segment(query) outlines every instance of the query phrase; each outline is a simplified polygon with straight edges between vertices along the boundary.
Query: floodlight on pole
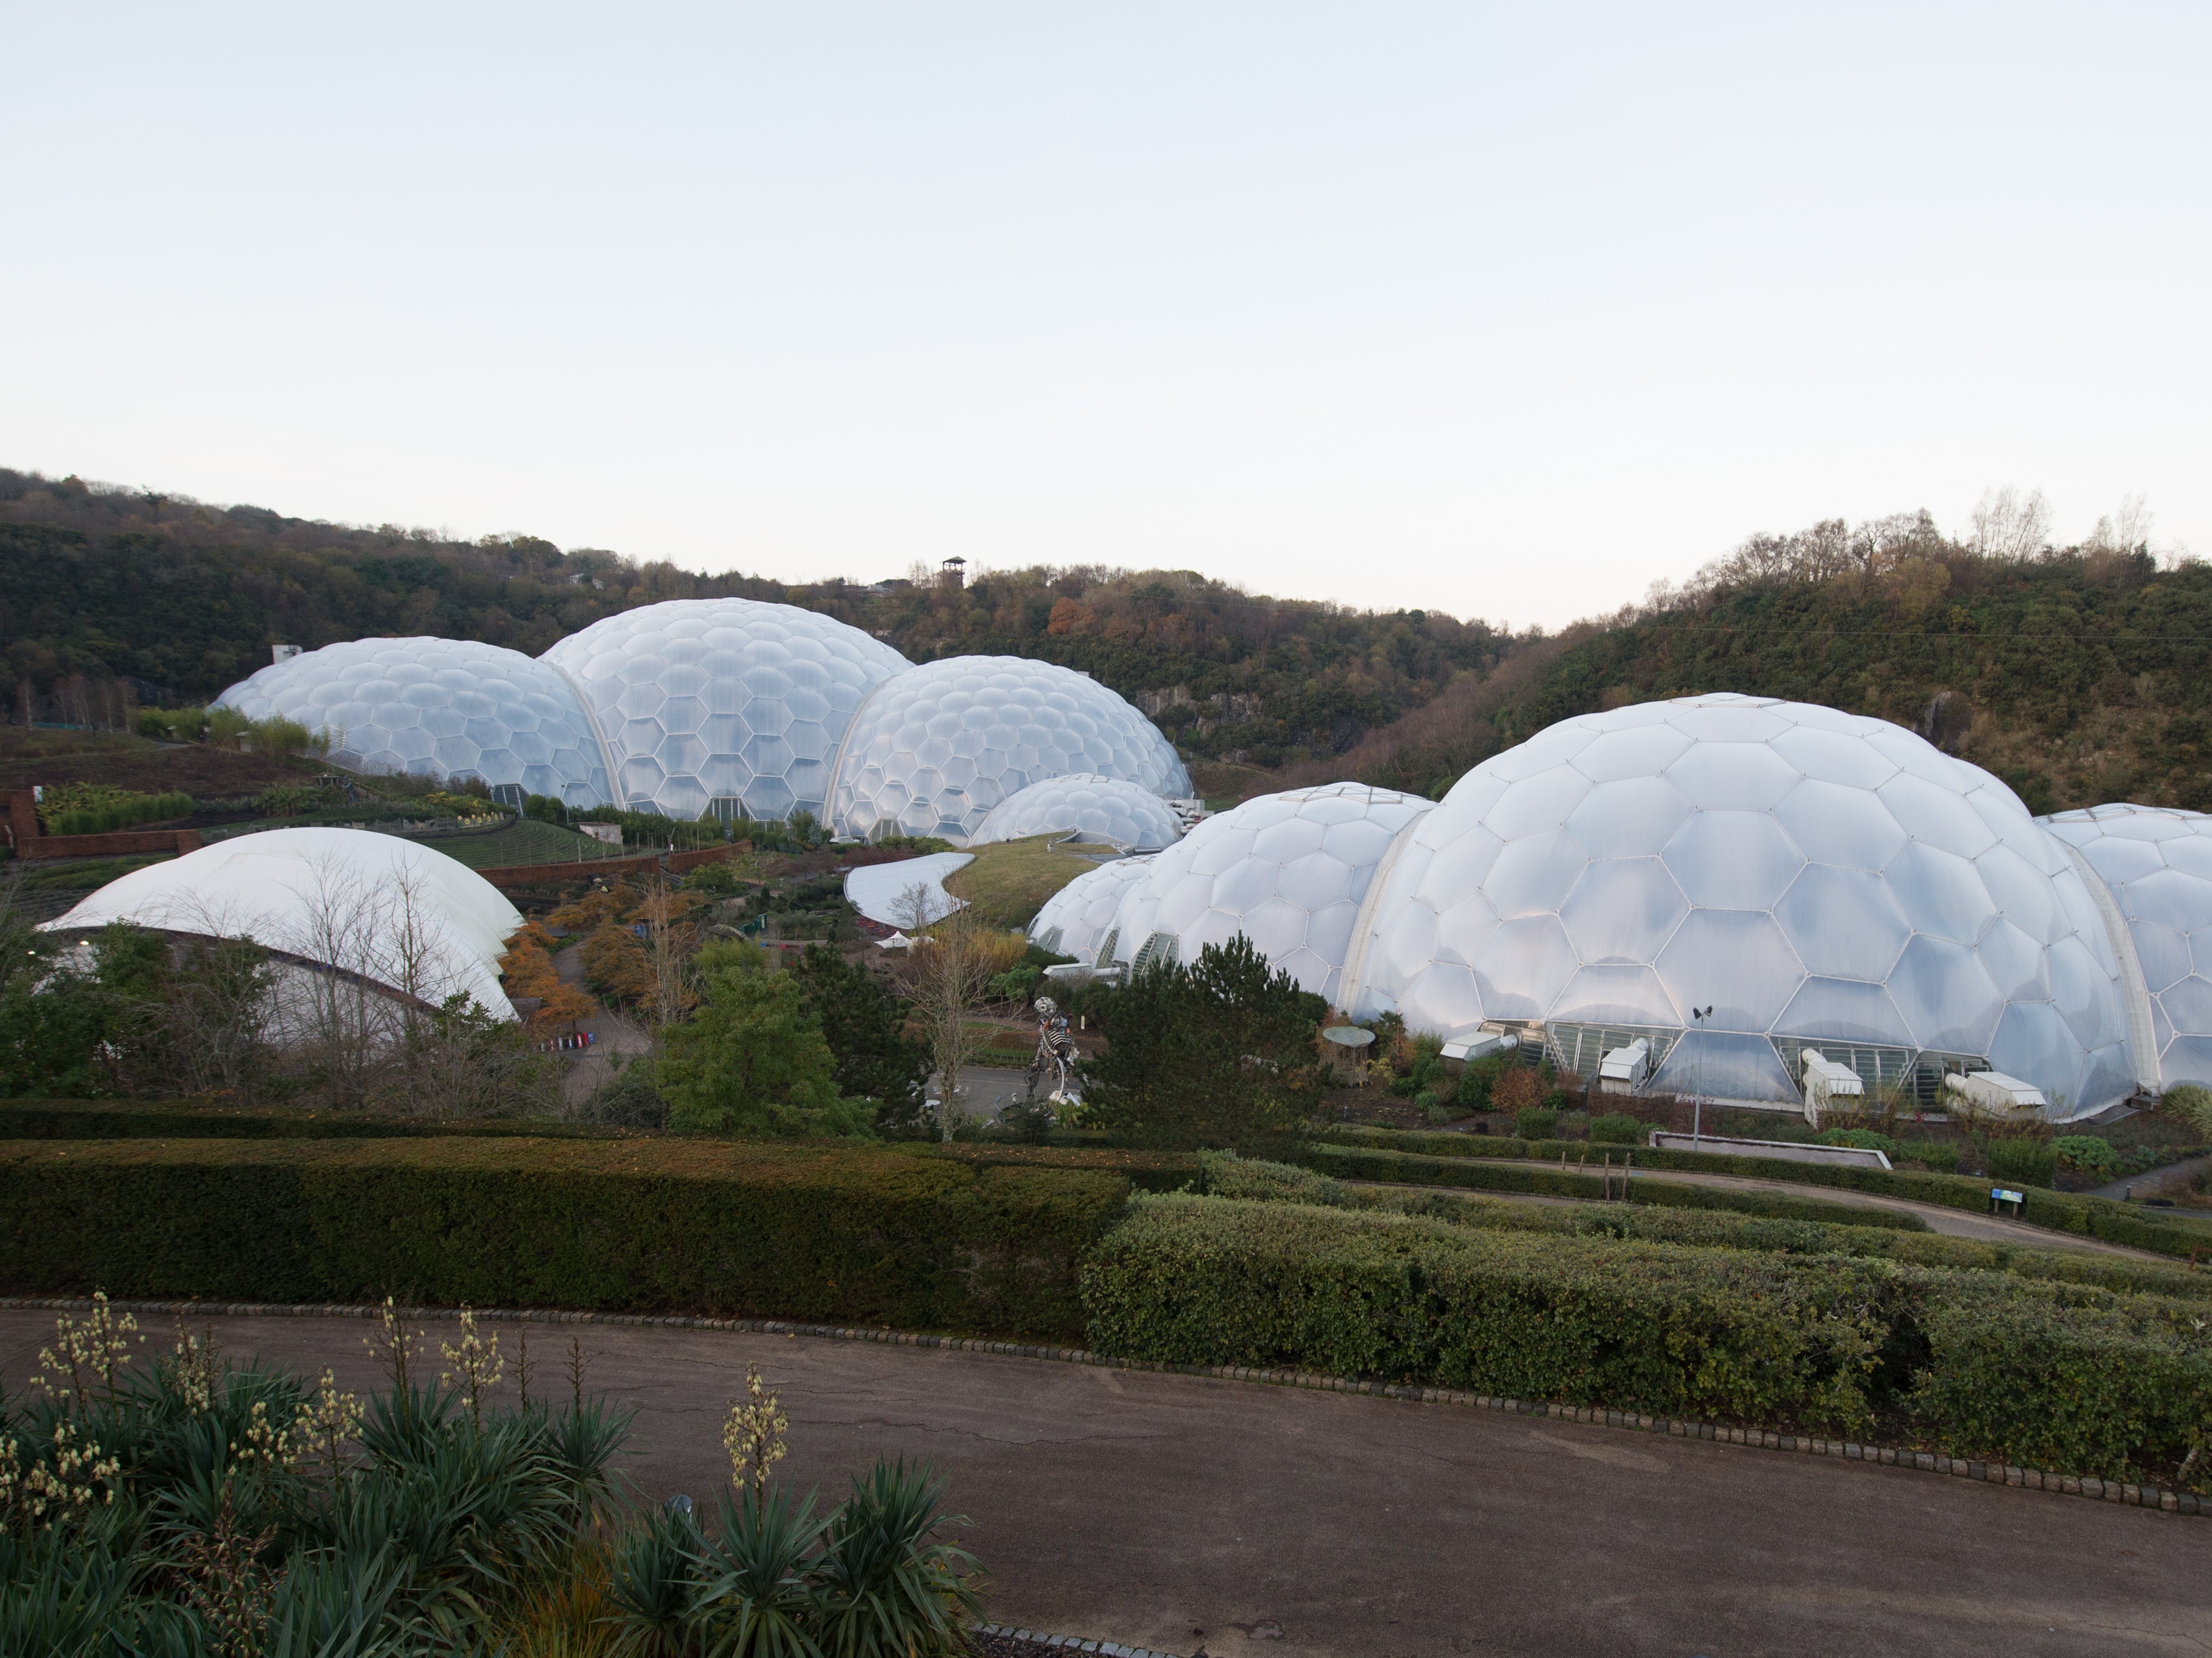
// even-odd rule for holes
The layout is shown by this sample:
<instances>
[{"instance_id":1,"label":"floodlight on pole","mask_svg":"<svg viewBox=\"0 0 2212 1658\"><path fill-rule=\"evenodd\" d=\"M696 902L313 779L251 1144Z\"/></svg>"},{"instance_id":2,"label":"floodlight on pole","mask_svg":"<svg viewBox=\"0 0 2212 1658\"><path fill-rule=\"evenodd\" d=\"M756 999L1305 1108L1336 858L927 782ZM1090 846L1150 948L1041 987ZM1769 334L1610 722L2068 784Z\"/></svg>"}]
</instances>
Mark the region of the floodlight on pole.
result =
<instances>
[{"instance_id":1,"label":"floodlight on pole","mask_svg":"<svg viewBox=\"0 0 2212 1658\"><path fill-rule=\"evenodd\" d=\"M1702 1083L1702 1040L1696 1044L1692 1063L1693 1125L1692 1150L1699 1149L1701 1137ZM1696 1033L1701 1037L1705 1021L1713 1014L1714 1005L1710 1004L1701 1009L1692 1007L1692 1014Z\"/></svg>"}]
</instances>

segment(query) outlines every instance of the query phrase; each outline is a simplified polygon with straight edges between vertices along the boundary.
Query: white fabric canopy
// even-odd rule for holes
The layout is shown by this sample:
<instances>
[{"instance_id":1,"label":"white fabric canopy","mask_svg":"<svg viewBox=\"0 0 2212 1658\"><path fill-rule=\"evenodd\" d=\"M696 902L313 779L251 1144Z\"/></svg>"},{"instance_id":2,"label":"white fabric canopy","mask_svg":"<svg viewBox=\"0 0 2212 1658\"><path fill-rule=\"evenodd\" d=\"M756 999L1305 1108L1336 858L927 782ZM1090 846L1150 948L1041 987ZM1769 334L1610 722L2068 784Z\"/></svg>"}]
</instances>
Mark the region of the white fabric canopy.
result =
<instances>
[{"instance_id":1,"label":"white fabric canopy","mask_svg":"<svg viewBox=\"0 0 2212 1658\"><path fill-rule=\"evenodd\" d=\"M434 1003L460 990L502 1018L514 1016L499 982L499 964L507 941L523 924L520 914L499 891L476 872L434 849L396 836L349 829L315 827L269 831L216 843L178 858L132 871L91 894L46 929L57 931L123 922L165 930L216 936L246 936L271 949L334 966Z\"/></svg>"},{"instance_id":2,"label":"white fabric canopy","mask_svg":"<svg viewBox=\"0 0 2212 1658\"><path fill-rule=\"evenodd\" d=\"M845 897L866 917L882 924L905 929L917 921L904 899L910 888L920 886L926 890L927 912L919 918L923 925L939 920L963 905L944 889L942 881L974 860L971 854L950 851L854 869L845 876Z\"/></svg>"}]
</instances>

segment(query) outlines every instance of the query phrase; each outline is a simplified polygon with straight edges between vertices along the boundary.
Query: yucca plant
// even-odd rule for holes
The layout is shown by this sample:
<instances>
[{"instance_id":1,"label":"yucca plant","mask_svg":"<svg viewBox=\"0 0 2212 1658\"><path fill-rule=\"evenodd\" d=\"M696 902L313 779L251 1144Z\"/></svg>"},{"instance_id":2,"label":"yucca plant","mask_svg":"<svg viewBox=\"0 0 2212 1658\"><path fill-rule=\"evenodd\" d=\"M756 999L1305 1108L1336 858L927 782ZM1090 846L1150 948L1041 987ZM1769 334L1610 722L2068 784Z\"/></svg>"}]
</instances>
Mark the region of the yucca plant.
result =
<instances>
[{"instance_id":1,"label":"yucca plant","mask_svg":"<svg viewBox=\"0 0 2212 1658\"><path fill-rule=\"evenodd\" d=\"M917 1658L960 1651L965 1645L965 1624L981 1611L975 1581L977 1562L966 1550L933 1536L939 1527L967 1525L969 1521L940 1514L942 1487L926 1464L909 1469L902 1459L854 1477L852 1494L830 1518L812 1575L823 1600L821 1643L829 1658Z\"/></svg>"},{"instance_id":2,"label":"yucca plant","mask_svg":"<svg viewBox=\"0 0 2212 1658\"><path fill-rule=\"evenodd\" d=\"M793 1507L789 1493L748 1488L720 1496L717 1534L694 1556L697 1575L689 1631L702 1658L821 1658L823 1649L817 1637L826 1606L809 1573L809 1561L824 1527L813 1519L811 1495Z\"/></svg>"}]
</instances>

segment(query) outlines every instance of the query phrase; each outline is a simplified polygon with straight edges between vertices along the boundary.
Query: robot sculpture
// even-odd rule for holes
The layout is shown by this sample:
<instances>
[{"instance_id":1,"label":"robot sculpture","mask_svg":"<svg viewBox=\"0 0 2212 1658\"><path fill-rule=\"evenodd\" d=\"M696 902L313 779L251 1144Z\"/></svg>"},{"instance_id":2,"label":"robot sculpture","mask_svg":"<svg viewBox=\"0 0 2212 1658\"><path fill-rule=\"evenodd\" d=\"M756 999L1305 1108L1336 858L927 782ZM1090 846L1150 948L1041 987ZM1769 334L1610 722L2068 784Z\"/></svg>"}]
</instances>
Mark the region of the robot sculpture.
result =
<instances>
[{"instance_id":1,"label":"robot sculpture","mask_svg":"<svg viewBox=\"0 0 2212 1658\"><path fill-rule=\"evenodd\" d=\"M1040 996L1034 1004L1038 1021L1038 1039L1035 1054L1028 1070L1028 1098L1034 1101L1039 1080L1048 1074L1055 1082L1048 1099L1061 1106L1075 1103L1070 1093L1072 1069L1079 1053L1068 1033L1068 1021L1051 998Z\"/></svg>"}]
</instances>

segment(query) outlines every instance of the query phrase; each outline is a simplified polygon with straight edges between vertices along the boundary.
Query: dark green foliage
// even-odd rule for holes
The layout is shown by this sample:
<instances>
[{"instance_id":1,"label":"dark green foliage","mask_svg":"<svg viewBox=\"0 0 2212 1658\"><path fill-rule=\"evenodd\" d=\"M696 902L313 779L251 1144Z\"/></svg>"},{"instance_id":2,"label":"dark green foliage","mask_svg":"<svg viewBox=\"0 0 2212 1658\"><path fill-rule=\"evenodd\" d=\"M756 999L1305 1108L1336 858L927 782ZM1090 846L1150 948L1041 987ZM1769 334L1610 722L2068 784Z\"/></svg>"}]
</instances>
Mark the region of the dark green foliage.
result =
<instances>
[{"instance_id":1,"label":"dark green foliage","mask_svg":"<svg viewBox=\"0 0 2212 1658\"><path fill-rule=\"evenodd\" d=\"M1226 944L1206 947L1195 963L1160 965L1139 974L1107 1005L1107 1053L1083 1065L1085 1121L1103 1129L1117 1143L1165 1149L1216 1147L1255 1150L1297 1137L1316 1087L1313 1035L1327 1009L1321 997L1302 991L1288 972L1274 969L1241 933Z\"/></svg>"},{"instance_id":2,"label":"dark green foliage","mask_svg":"<svg viewBox=\"0 0 2212 1658\"><path fill-rule=\"evenodd\" d=\"M1481 1229L1414 1216L1182 1195L1142 1198L1086 1261L1082 1285L1096 1347L1172 1363L1290 1368L1455 1387L1492 1395L1863 1433L1882 1416L1953 1452L2107 1478L2173 1477L2204 1436L2204 1411L2212 1399L2212 1345L2194 1302L1838 1254L1790 1254Z\"/></svg>"},{"instance_id":3,"label":"dark green foliage","mask_svg":"<svg viewBox=\"0 0 2212 1658\"><path fill-rule=\"evenodd\" d=\"M817 945L809 947L790 974L800 991L805 1012L820 1030L833 1058L835 1087L844 1098L869 1100L877 1106L878 1125L890 1131L917 1120L931 1064L925 1044L905 1035L906 1005L864 968L847 962L836 951Z\"/></svg>"},{"instance_id":4,"label":"dark green foliage","mask_svg":"<svg viewBox=\"0 0 2212 1658\"><path fill-rule=\"evenodd\" d=\"M1528 1150L1582 1160L1562 1168L1556 1161L1522 1160L1516 1155L1492 1157L1432 1157L1322 1143L1309 1146L1300 1155L1316 1168L1341 1179L1601 1200L1607 1195L1601 1160L1593 1167L1589 1143L1539 1143ZM1923 1220L1908 1211L1850 1205L1753 1187L1737 1188L1669 1182L1638 1174L1629 1188L1629 1201L1638 1204L1719 1210L1916 1231L1927 1229ZM1644 1149L1626 1152L1640 1167Z\"/></svg>"},{"instance_id":5,"label":"dark green foliage","mask_svg":"<svg viewBox=\"0 0 2212 1658\"><path fill-rule=\"evenodd\" d=\"M2118 1176L2118 1158L2111 1143L2100 1137L2079 1135L2061 1136L2053 1139L2050 1146L2059 1164L2106 1180Z\"/></svg>"},{"instance_id":6,"label":"dark green foliage","mask_svg":"<svg viewBox=\"0 0 2212 1658\"><path fill-rule=\"evenodd\" d=\"M840 1099L830 1050L805 1008L801 990L791 975L732 967L707 973L700 1009L689 1020L667 1027L655 1076L672 1128L744 1136L865 1133L873 1112Z\"/></svg>"},{"instance_id":7,"label":"dark green foliage","mask_svg":"<svg viewBox=\"0 0 2212 1658\"><path fill-rule=\"evenodd\" d=\"M1557 1108L1534 1107L1516 1112L1515 1119L1516 1133L1524 1140L1540 1141L1550 1139L1556 1130L1560 1112Z\"/></svg>"},{"instance_id":8,"label":"dark green foliage","mask_svg":"<svg viewBox=\"0 0 2212 1658\"><path fill-rule=\"evenodd\" d=\"M596 1399L461 1411L450 1393L412 1387L371 1395L358 1435L295 1429L295 1415L314 1395L289 1374L238 1367L181 1332L177 1347L147 1367L127 1361L112 1379L0 1411L0 1441L13 1441L26 1461L57 1467L71 1448L95 1443L115 1466L94 1484L94 1502L38 1515L0 1493L0 1652L165 1658L252 1652L271 1658L383 1658L471 1648L490 1618L562 1573L580 1531L606 1513L610 1463L629 1421ZM280 1454L274 1433L295 1436Z\"/></svg>"},{"instance_id":9,"label":"dark green foliage","mask_svg":"<svg viewBox=\"0 0 2212 1658\"><path fill-rule=\"evenodd\" d=\"M1699 1170L1886 1195L1978 1213L1988 1207L1990 1181L1942 1173L1812 1164L1727 1154L1640 1148L1633 1152L1638 1169ZM2033 1223L2181 1258L2212 1251L2212 1228L2174 1217L2159 1217L2126 1203L2027 1186L2024 1217ZM1462 1160L1538 1159L1556 1161L1563 1151L1572 1156L1583 1148L1443 1133L1336 1130L1330 1138L1342 1147L1387 1150L1400 1155L1402 1167L1428 1168ZM1477 1184L1465 1177L1411 1173L1389 1177L1437 1184Z\"/></svg>"},{"instance_id":10,"label":"dark green foliage","mask_svg":"<svg viewBox=\"0 0 2212 1658\"><path fill-rule=\"evenodd\" d=\"M1898 1268L1832 1257L1815 1261L1564 1237L1476 1232L1419 1218L1170 1195L1141 1199L1086 1261L1082 1284L1094 1343L1103 1350L1170 1362L1293 1367L1334 1375L1413 1379L1520 1398L1604 1403L1613 1408L1860 1427L1870 1418L1870 1370L1897 1295Z\"/></svg>"},{"instance_id":11,"label":"dark green foliage","mask_svg":"<svg viewBox=\"0 0 2212 1658\"><path fill-rule=\"evenodd\" d=\"M1959 1161L1959 1150L1956 1145L1948 1142L1908 1139L1899 1142L1896 1157L1904 1161L1918 1161L1930 1170L1955 1174Z\"/></svg>"},{"instance_id":12,"label":"dark green foliage","mask_svg":"<svg viewBox=\"0 0 2212 1658\"><path fill-rule=\"evenodd\" d=\"M1650 1131L1650 1125L1636 1118L1622 1113L1609 1113L1593 1118L1589 1125L1589 1138L1595 1143L1634 1145L1643 1144Z\"/></svg>"},{"instance_id":13,"label":"dark green foliage","mask_svg":"<svg viewBox=\"0 0 2212 1658\"><path fill-rule=\"evenodd\" d=\"M795 1503L787 1491L723 1493L711 1532L688 1513L662 1511L632 1527L618 1541L612 1586L619 1654L645 1655L708 1654L722 1658L940 1658L969 1650L966 1630L980 1612L974 1557L934 1533L969 1521L941 1513L942 1487L926 1465L910 1469L902 1461L876 1464L854 1478L851 1494L824 1521L812 1519L812 1496Z\"/></svg>"},{"instance_id":14,"label":"dark green foliage","mask_svg":"<svg viewBox=\"0 0 2212 1658\"><path fill-rule=\"evenodd\" d=\"M1988 1142L1985 1156L1990 1176L1993 1180L2015 1182L2026 1186L2046 1187L2052 1186L2058 1155L2050 1142L2026 1137L1995 1137Z\"/></svg>"},{"instance_id":15,"label":"dark green foliage","mask_svg":"<svg viewBox=\"0 0 2212 1658\"><path fill-rule=\"evenodd\" d=\"M613 1073L584 1103L580 1115L591 1123L617 1128L659 1129L668 1126L669 1104L659 1088L656 1063L649 1055L639 1055L624 1061L618 1056L611 1056Z\"/></svg>"},{"instance_id":16,"label":"dark green foliage","mask_svg":"<svg viewBox=\"0 0 2212 1658\"><path fill-rule=\"evenodd\" d=\"M1042 978L1040 967L1024 962L992 978L985 991L990 999L1025 1003L1031 998Z\"/></svg>"},{"instance_id":17,"label":"dark green foliage","mask_svg":"<svg viewBox=\"0 0 2212 1658\"><path fill-rule=\"evenodd\" d=\"M80 804L54 803L40 810L42 832L52 836L91 835L126 830L137 826L190 817L194 807L190 795L179 791L141 795L118 789L98 790L99 796ZM81 787L68 794L91 793Z\"/></svg>"},{"instance_id":18,"label":"dark green foliage","mask_svg":"<svg viewBox=\"0 0 2212 1658\"><path fill-rule=\"evenodd\" d=\"M1857 1149L1879 1150L1894 1160L1899 1155L1899 1144L1894 1139L1876 1131L1861 1128L1838 1128L1826 1131L1820 1136L1820 1143Z\"/></svg>"},{"instance_id":19,"label":"dark green foliage","mask_svg":"<svg viewBox=\"0 0 2212 1658\"><path fill-rule=\"evenodd\" d=\"M568 821L568 810L564 802L555 797L534 794L526 796L523 805L523 815L531 820L564 826Z\"/></svg>"},{"instance_id":20,"label":"dark green foliage","mask_svg":"<svg viewBox=\"0 0 2212 1658\"><path fill-rule=\"evenodd\" d=\"M1077 1339L1074 1263L1131 1187L1108 1155L1051 1151L975 1159L829 1142L734 1143L707 1139L562 1140L450 1137L344 1142L137 1141L6 1143L0 1155L0 1293L83 1293L98 1284L119 1295L360 1302L375 1300L713 1314Z\"/></svg>"}]
</instances>

